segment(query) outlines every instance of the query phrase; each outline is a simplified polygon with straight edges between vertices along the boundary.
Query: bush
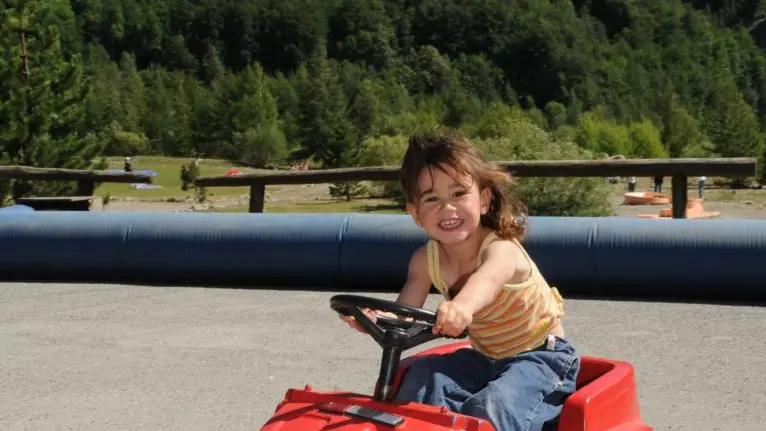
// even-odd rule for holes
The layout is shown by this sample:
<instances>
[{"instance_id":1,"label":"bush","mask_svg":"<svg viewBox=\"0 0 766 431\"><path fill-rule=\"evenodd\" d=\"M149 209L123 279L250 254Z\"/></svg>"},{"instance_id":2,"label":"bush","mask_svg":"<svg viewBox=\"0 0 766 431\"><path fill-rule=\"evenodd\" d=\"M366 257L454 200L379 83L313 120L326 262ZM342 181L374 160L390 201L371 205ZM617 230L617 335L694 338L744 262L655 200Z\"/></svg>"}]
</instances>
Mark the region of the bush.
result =
<instances>
[{"instance_id":1,"label":"bush","mask_svg":"<svg viewBox=\"0 0 766 431\"><path fill-rule=\"evenodd\" d=\"M243 132L235 132L233 135L233 148L237 149L235 157L231 157L235 160L246 165L257 168L263 168L271 164L278 164L282 163L286 160L288 152L286 139L281 129L276 124L267 124L262 127L248 129Z\"/></svg>"},{"instance_id":2,"label":"bush","mask_svg":"<svg viewBox=\"0 0 766 431\"><path fill-rule=\"evenodd\" d=\"M569 140L557 140L550 134L538 126L520 109L507 109L501 117L494 117L491 127L481 127L476 131L485 137L474 140L475 145L484 151L488 159L496 161L590 159L594 158L593 154ZM517 178L517 185L510 191L520 198L527 207L530 215L539 216L605 216L612 215L610 200L611 187L601 178Z\"/></svg>"},{"instance_id":3,"label":"bush","mask_svg":"<svg viewBox=\"0 0 766 431\"><path fill-rule=\"evenodd\" d=\"M407 147L408 137L401 135L395 136L383 136L379 138L366 138L363 143L361 157L360 161L362 166L399 166L403 157ZM398 181L391 181L387 182L370 182L368 189L370 194L375 197L390 198L402 203L404 202L404 196Z\"/></svg>"},{"instance_id":4,"label":"bush","mask_svg":"<svg viewBox=\"0 0 766 431\"><path fill-rule=\"evenodd\" d=\"M186 191L193 187L196 180L200 173L200 169L196 160L193 160L187 164L182 165L180 170L181 190Z\"/></svg>"}]
</instances>

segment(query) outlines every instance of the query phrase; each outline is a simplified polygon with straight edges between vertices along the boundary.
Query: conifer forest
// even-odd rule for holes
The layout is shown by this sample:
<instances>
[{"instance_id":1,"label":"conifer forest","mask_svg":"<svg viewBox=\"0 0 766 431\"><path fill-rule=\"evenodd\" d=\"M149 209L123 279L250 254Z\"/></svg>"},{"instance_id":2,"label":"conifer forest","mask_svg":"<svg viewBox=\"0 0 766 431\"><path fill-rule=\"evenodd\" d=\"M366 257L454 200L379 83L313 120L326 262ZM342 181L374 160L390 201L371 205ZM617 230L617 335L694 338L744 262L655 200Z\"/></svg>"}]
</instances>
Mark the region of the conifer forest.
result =
<instances>
[{"instance_id":1,"label":"conifer forest","mask_svg":"<svg viewBox=\"0 0 766 431\"><path fill-rule=\"evenodd\" d=\"M107 156L157 155L188 158L217 158L256 168L285 166L307 160L316 168L398 164L412 130L442 125L469 137L494 160L599 158L618 155L630 158L700 157L758 157L760 170L766 149L766 0L0 0L0 164L76 168L92 168ZM545 179L579 202L599 187L592 179Z\"/></svg>"}]
</instances>

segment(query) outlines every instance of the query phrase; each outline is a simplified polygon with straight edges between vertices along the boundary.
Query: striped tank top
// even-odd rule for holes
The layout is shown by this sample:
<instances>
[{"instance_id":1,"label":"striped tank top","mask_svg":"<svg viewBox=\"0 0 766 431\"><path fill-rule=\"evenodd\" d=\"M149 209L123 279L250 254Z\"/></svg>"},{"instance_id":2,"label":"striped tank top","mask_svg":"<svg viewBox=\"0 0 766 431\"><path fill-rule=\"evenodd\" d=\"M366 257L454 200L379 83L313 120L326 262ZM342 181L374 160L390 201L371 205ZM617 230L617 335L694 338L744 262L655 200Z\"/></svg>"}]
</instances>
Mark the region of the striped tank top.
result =
<instances>
[{"instance_id":1,"label":"striped tank top","mask_svg":"<svg viewBox=\"0 0 766 431\"><path fill-rule=\"evenodd\" d=\"M473 348L492 358L496 359L513 356L519 353L536 348L544 343L550 329L564 313L563 299L555 287L550 287L524 248L518 241L514 240L517 244L528 262L531 269L530 277L525 282L504 285L492 303L474 315L472 323L468 326L469 339ZM427 242L428 270L429 276L434 287L449 300L450 296L449 289L440 278L439 263L439 245L434 239ZM484 250L497 237L493 231L484 239L480 247L476 262L477 269L481 264Z\"/></svg>"}]
</instances>

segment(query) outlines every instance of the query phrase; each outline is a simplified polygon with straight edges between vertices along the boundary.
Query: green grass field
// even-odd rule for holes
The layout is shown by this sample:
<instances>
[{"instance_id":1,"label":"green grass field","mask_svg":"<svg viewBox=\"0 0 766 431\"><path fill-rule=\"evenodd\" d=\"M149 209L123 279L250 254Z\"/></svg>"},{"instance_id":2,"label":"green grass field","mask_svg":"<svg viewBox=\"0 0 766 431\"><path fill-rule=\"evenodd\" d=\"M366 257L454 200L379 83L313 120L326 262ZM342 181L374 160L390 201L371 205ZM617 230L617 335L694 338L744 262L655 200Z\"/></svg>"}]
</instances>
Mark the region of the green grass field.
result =
<instances>
[{"instance_id":1,"label":"green grass field","mask_svg":"<svg viewBox=\"0 0 766 431\"><path fill-rule=\"evenodd\" d=\"M153 184L159 185L163 188L150 190L142 190L131 188L129 184L111 183L103 183L96 189L95 194L102 197L108 194L114 197L122 197L129 196L137 198L157 199L170 198L183 198L193 195L193 191L184 192L181 188L180 174L182 165L189 163L192 159L184 158L158 157L147 156L132 157L134 170L151 170L157 172L157 176L153 178ZM238 166L227 161L214 159L203 159L200 163L200 175L203 176L223 174L233 167L245 173L258 172L258 170ZM248 193L248 187L218 187L208 190L208 196L239 195ZM123 169L124 158L119 157L108 158L109 164L108 169Z\"/></svg>"}]
</instances>

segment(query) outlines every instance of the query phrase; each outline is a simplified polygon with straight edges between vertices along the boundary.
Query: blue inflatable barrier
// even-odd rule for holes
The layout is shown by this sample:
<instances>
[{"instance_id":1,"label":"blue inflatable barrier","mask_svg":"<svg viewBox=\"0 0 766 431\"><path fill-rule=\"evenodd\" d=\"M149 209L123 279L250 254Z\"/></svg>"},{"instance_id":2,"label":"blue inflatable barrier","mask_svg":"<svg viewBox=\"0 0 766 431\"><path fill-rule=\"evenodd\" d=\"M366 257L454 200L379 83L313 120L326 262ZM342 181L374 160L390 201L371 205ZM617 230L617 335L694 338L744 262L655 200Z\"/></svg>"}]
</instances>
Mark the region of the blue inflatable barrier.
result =
<instances>
[{"instance_id":1,"label":"blue inflatable barrier","mask_svg":"<svg viewBox=\"0 0 766 431\"><path fill-rule=\"evenodd\" d=\"M409 257L427 239L407 215L321 214L240 214L74 212L31 212L22 216L0 217L0 280L99 281L251 287L286 286L332 288L351 290L398 290L405 279ZM754 300L766 298L766 221L742 220L653 220L626 218L580 218L532 217L525 245L550 283L566 294L578 293L611 296L634 295L664 297L720 298Z\"/></svg>"},{"instance_id":2,"label":"blue inflatable barrier","mask_svg":"<svg viewBox=\"0 0 766 431\"><path fill-rule=\"evenodd\" d=\"M20 205L16 204L18 205L13 205L5 207L0 207L0 213L21 212L31 212L35 211L33 208L26 205Z\"/></svg>"}]
</instances>

